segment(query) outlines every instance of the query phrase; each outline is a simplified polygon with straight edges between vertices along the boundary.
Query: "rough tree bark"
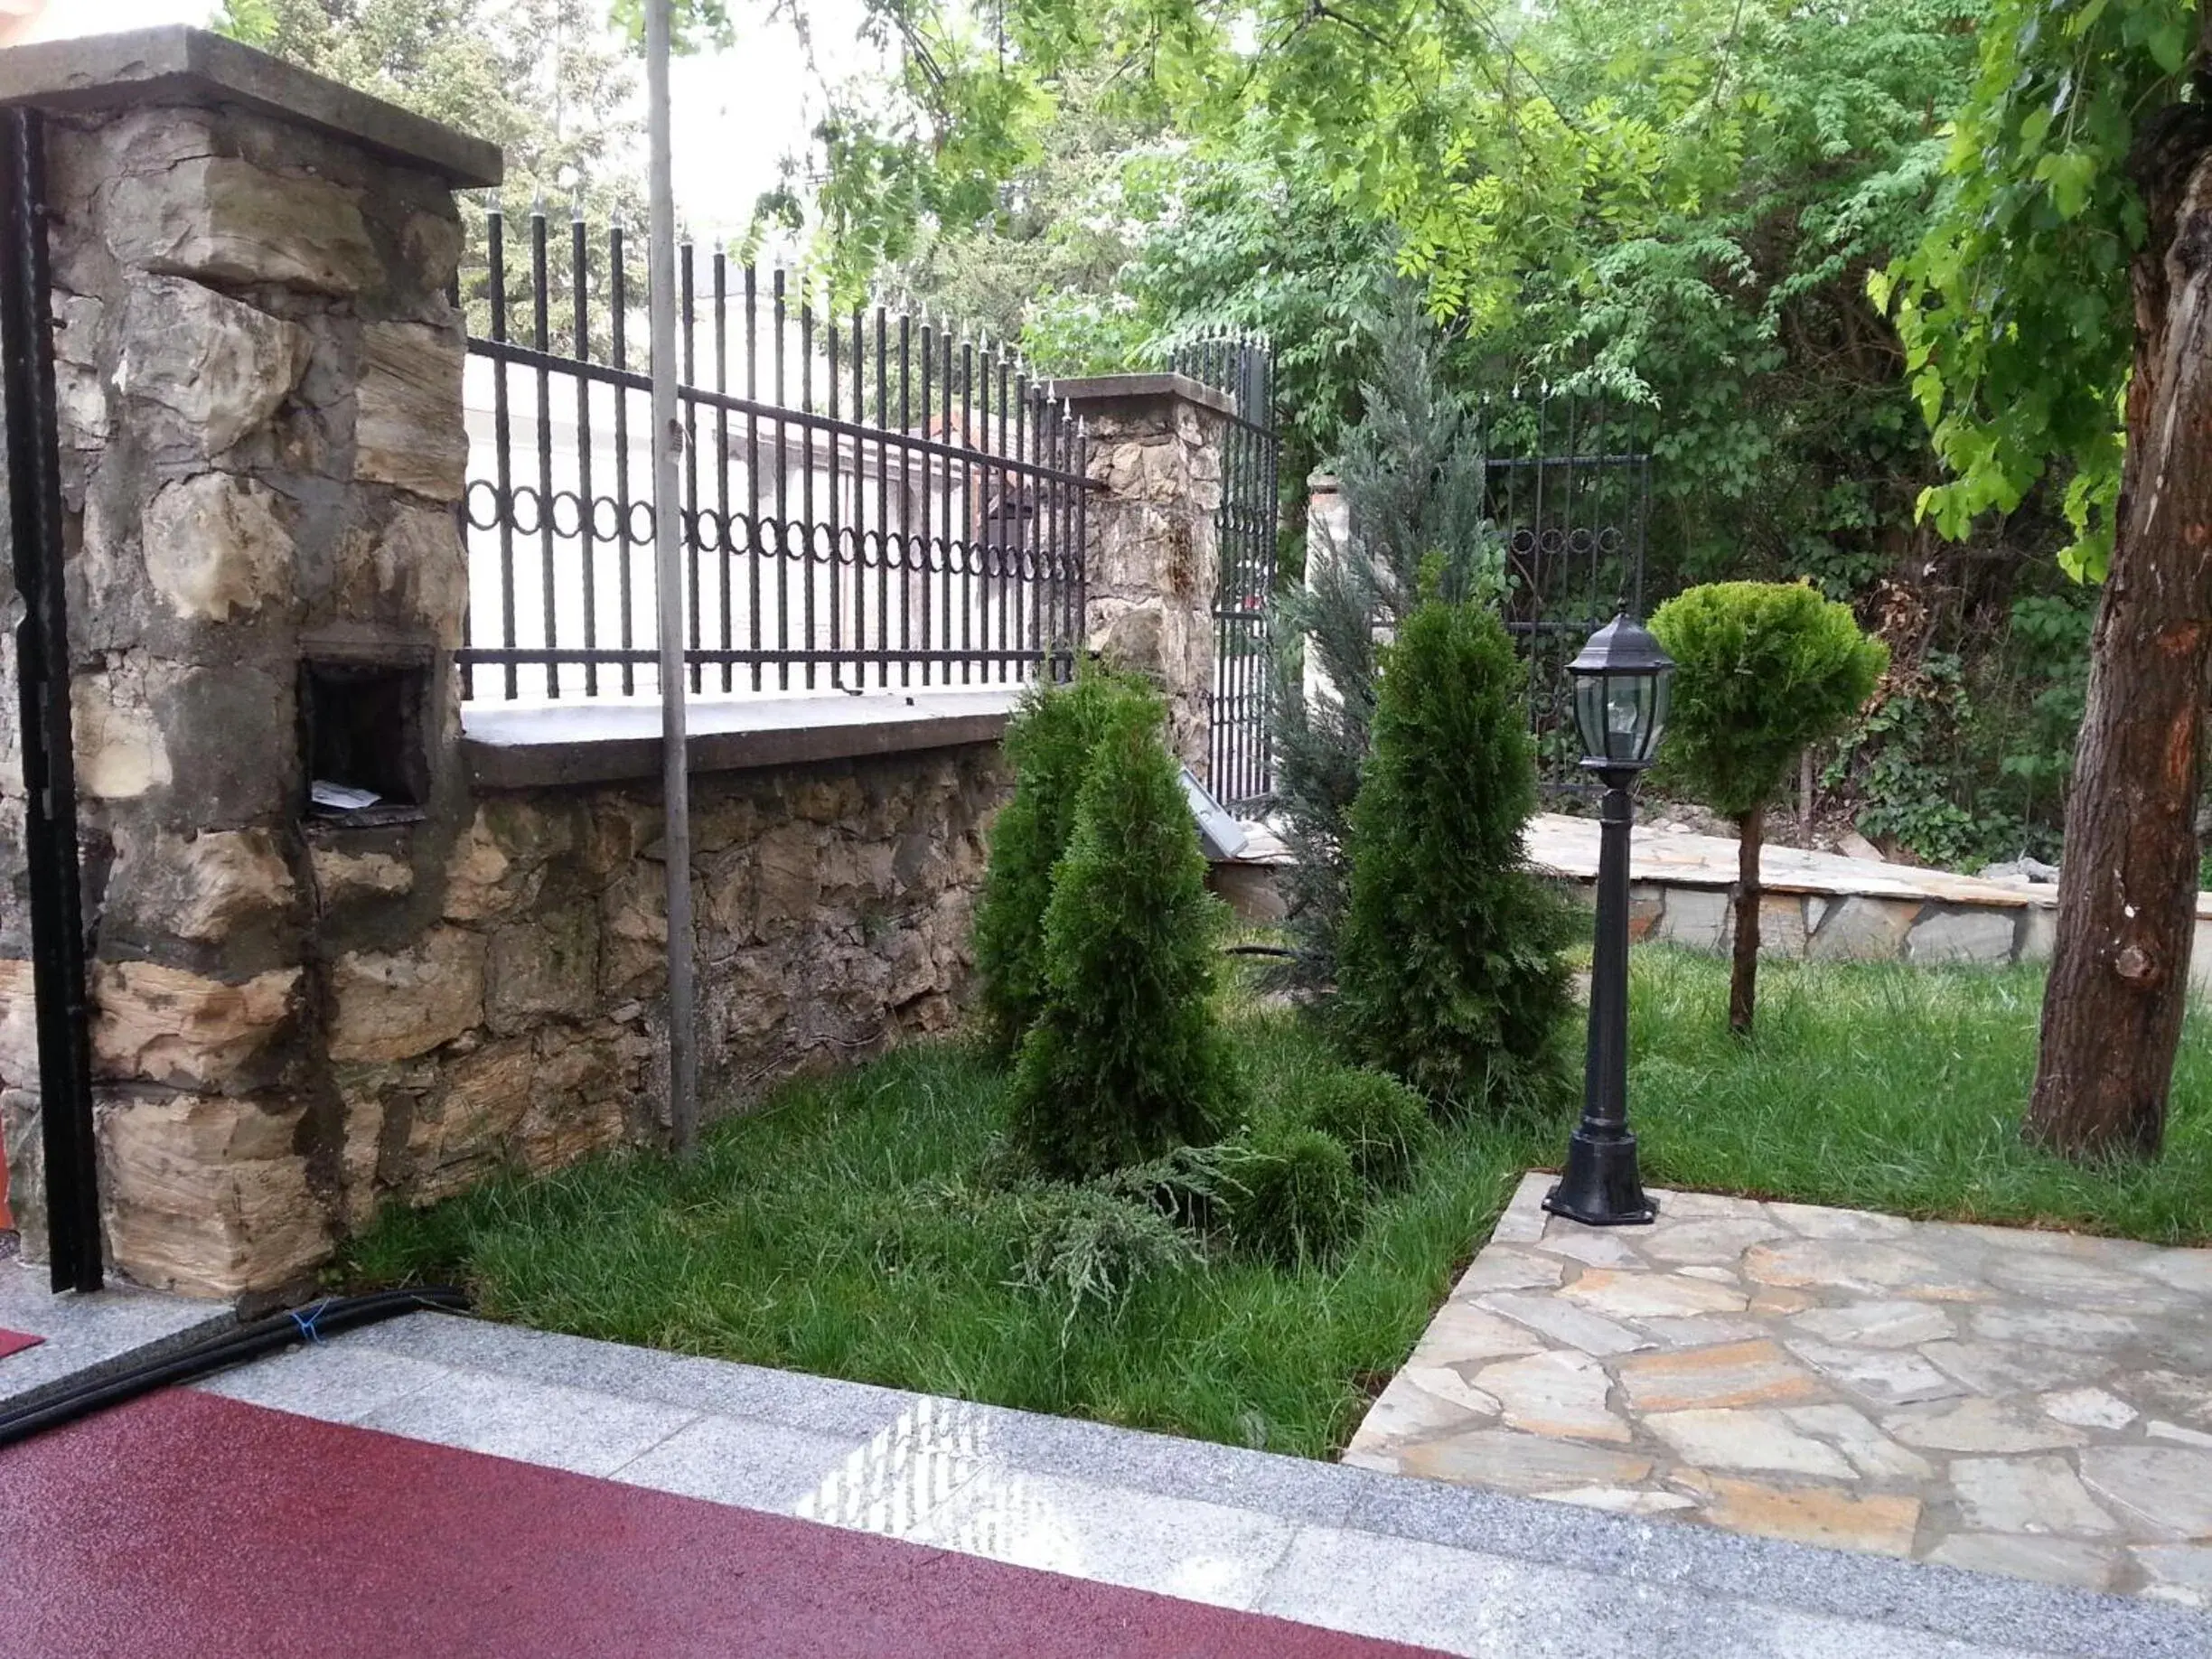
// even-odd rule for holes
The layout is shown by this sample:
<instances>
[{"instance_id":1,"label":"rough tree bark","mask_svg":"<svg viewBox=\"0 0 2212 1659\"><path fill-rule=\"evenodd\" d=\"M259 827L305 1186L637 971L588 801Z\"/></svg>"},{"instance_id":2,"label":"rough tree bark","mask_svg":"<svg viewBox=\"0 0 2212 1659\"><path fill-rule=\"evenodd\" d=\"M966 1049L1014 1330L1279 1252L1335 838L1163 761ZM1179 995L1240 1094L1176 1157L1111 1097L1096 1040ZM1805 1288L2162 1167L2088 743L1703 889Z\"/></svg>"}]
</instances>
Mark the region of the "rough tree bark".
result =
<instances>
[{"instance_id":1,"label":"rough tree bark","mask_svg":"<svg viewBox=\"0 0 2212 1659\"><path fill-rule=\"evenodd\" d=\"M2145 126L2130 164L2149 211L2149 237L2131 267L2137 334L2115 546L2095 621L2087 699L2068 799L2054 958L2043 1008L2038 1070L2024 1131L2030 1139L2072 1156L2158 1153L2186 999L2199 852L2193 818L2201 783L2204 706L2212 656L2212 115L2199 103L2172 108Z\"/></svg>"},{"instance_id":2,"label":"rough tree bark","mask_svg":"<svg viewBox=\"0 0 2212 1659\"><path fill-rule=\"evenodd\" d=\"M1739 836L1739 875L1734 898L1734 923L1729 1022L1733 1036L1748 1038L1753 1026L1762 900L1760 871L1764 813L1763 805L1740 815L1737 820Z\"/></svg>"}]
</instances>

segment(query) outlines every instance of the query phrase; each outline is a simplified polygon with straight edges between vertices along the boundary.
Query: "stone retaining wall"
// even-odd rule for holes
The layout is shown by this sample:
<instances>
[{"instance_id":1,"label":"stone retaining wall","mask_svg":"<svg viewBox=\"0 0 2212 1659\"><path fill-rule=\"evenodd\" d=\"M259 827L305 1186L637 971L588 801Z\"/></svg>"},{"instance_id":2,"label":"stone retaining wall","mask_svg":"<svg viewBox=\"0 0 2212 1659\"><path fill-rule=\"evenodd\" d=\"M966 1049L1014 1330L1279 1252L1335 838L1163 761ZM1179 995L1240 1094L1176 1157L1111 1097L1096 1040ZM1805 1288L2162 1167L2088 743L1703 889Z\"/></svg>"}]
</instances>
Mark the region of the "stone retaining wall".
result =
<instances>
[{"instance_id":1,"label":"stone retaining wall","mask_svg":"<svg viewBox=\"0 0 2212 1659\"><path fill-rule=\"evenodd\" d=\"M1761 895L1761 958L1796 961L1901 961L1920 966L1960 962L1992 966L2048 959L2056 911L2032 902L2002 908L1865 895L1830 895L1767 890ZM1638 882L1631 889L1631 936L1725 953L1732 946L1733 901L1728 889L1671 883Z\"/></svg>"}]
</instances>

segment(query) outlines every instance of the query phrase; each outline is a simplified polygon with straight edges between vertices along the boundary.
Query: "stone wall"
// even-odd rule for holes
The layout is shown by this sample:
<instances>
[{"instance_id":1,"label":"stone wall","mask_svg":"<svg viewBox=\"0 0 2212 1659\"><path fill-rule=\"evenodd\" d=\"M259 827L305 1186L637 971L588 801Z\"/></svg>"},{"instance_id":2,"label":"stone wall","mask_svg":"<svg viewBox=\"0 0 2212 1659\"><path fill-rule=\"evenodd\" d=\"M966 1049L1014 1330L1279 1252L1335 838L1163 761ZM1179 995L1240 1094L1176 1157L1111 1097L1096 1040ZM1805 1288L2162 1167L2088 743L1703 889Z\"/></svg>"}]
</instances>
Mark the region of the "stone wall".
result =
<instances>
[{"instance_id":1,"label":"stone wall","mask_svg":"<svg viewBox=\"0 0 2212 1659\"><path fill-rule=\"evenodd\" d=\"M1213 610L1220 567L1218 518L1223 498L1222 460L1230 401L1226 395L1179 374L1130 375L1053 382L1047 395L1067 399L1091 435L1089 474L1097 485L1087 505L1085 642L1102 661L1152 677L1167 695L1170 745L1202 781L1208 777L1215 648Z\"/></svg>"},{"instance_id":2,"label":"stone wall","mask_svg":"<svg viewBox=\"0 0 2212 1659\"><path fill-rule=\"evenodd\" d=\"M339 1226L358 1224L387 1198L431 1203L509 1165L540 1170L627 1139L653 1139L664 1123L666 891L658 790L645 788L513 792L484 795L414 912L419 924L405 936L328 955L314 965L330 1068L320 1175ZM767 1082L799 1070L866 1056L902 1035L942 1030L953 1022L969 965L970 921L989 817L1004 792L997 745L695 777L691 805L702 1090L710 1108L752 1098ZM408 830L355 832L351 847L317 846L312 855L330 932L342 936L344 914L389 914L397 886L415 879Z\"/></svg>"},{"instance_id":3,"label":"stone wall","mask_svg":"<svg viewBox=\"0 0 2212 1659\"><path fill-rule=\"evenodd\" d=\"M276 1283L327 1251L319 1122L328 1108L312 1034L322 997L317 956L344 942L323 934L313 859L302 830L301 664L313 652L403 657L424 666L431 767L421 792L426 820L462 811L449 661L465 576L455 518L465 453L457 422L463 329L446 296L463 239L448 173L395 161L334 135L234 104L132 100L118 108L54 112L47 121L52 273L76 746L100 1151L117 1264L154 1282L230 1290ZM36 1077L19 766L1 766L0 1080L17 1209L36 1242ZM12 697L0 717L10 763L19 753ZM13 680L12 639L0 646L0 671Z\"/></svg>"},{"instance_id":4,"label":"stone wall","mask_svg":"<svg viewBox=\"0 0 2212 1659\"><path fill-rule=\"evenodd\" d=\"M1768 961L1893 961L1917 966L1971 965L1996 967L2049 961L2057 924L2054 888L2008 904L1979 904L1879 894L1816 894L1767 889L1761 899L1761 957ZM1638 882L1632 886L1631 936L1725 954L1732 946L1732 898L1727 888L1672 882ZM2212 1001L2212 915L2200 909L2194 933L2189 978L2192 992L2198 1000Z\"/></svg>"},{"instance_id":5,"label":"stone wall","mask_svg":"<svg viewBox=\"0 0 2212 1659\"><path fill-rule=\"evenodd\" d=\"M111 1261L131 1279L204 1295L256 1296L301 1283L383 1200L433 1201L506 1166L539 1169L626 1139L653 1139L665 1093L665 904L658 790L646 781L489 791L472 781L452 666L467 592L455 508L463 490L462 321L445 297L463 240L453 188L497 179L497 154L191 31L162 31L108 66L128 80L103 100L97 72L62 58L37 71L68 90L49 115L54 279L77 751L102 1201ZM898 752L696 776L692 789L701 1054L709 1104L740 1101L784 1072L851 1058L954 1019L987 821L1006 789L998 751L969 721L902 736ZM0 1129L27 1254L42 1246L37 1078L15 707L11 686L0 724ZM351 817L311 811L308 760L325 722L397 757L388 806ZM17 53L0 53L0 97L32 76ZM145 66L179 42L178 64L147 91ZM0 631L0 673L13 682L12 636Z\"/></svg>"},{"instance_id":6,"label":"stone wall","mask_svg":"<svg viewBox=\"0 0 2212 1659\"><path fill-rule=\"evenodd\" d=\"M2046 905L2027 902L1998 906L1867 894L1825 895L1769 890L1760 895L1761 958L1798 961L1899 961L1917 965L1973 964L1991 966L2048 959L2055 912ZM1631 889L1631 936L1723 953L1732 948L1733 900L1727 888L1666 882L1637 882Z\"/></svg>"}]
</instances>

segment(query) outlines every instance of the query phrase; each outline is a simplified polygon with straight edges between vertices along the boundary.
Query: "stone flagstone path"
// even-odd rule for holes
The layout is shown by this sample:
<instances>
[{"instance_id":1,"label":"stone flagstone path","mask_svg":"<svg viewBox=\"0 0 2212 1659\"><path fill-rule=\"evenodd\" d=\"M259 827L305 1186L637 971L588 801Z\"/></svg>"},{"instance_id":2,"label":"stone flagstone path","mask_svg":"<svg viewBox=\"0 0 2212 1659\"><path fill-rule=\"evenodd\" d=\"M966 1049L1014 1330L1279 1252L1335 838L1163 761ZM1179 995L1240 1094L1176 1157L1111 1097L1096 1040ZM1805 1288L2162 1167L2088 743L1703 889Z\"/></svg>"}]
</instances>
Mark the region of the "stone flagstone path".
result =
<instances>
[{"instance_id":1,"label":"stone flagstone path","mask_svg":"<svg viewBox=\"0 0 2212 1659\"><path fill-rule=\"evenodd\" d=\"M2212 1606L2212 1251L1687 1193L1656 1193L1660 1221L1651 1228L1591 1229L1542 1213L1552 1176L1526 1176L1496 1230L1351 1441L1345 1463L1596 1507L2089 1588Z\"/></svg>"}]
</instances>

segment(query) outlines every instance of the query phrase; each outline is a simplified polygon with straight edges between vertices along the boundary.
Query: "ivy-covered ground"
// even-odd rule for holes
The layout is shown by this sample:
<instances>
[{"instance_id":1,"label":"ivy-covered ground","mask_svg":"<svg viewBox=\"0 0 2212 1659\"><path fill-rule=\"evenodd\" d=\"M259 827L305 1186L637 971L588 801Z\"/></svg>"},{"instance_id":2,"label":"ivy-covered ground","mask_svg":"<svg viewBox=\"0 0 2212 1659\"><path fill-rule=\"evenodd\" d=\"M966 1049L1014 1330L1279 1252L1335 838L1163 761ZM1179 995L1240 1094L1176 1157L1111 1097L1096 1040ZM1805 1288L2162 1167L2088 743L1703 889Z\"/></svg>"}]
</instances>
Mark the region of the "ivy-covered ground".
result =
<instances>
[{"instance_id":1,"label":"ivy-covered ground","mask_svg":"<svg viewBox=\"0 0 2212 1659\"><path fill-rule=\"evenodd\" d=\"M1067 1239L1065 1208L1010 1176L999 1134L1005 1076L973 1046L947 1043L911 1047L850 1073L787 1085L755 1113L714 1126L689 1167L648 1153L604 1158L538 1180L504 1179L429 1212L389 1214L352 1248L344 1273L359 1284L458 1278L473 1288L486 1314L534 1326L1319 1457L1343 1445L1373 1392L1401 1363L1524 1169L1556 1161L1570 1119L1563 1102L1552 1120L1449 1123L1423 1148L1407 1181L1373 1199L1353 1242L1331 1261L1278 1266L1219 1245L1183 1255L1105 1251L1089 1261L1038 1261L1039 1227ZM2173 1243L2212 1242L2212 1024L2192 1019L2180 1053L2166 1156L2155 1165L2086 1170L2025 1148L2015 1130L2033 1065L2040 975L1838 964L1764 966L1756 1042L1743 1047L1725 1033L1726 962L1646 946L1634 960L1632 1097L1648 1182L1937 1217L2073 1227ZM1258 1096L1331 1061L1296 1016L1235 997L1231 1026Z\"/></svg>"}]
</instances>

